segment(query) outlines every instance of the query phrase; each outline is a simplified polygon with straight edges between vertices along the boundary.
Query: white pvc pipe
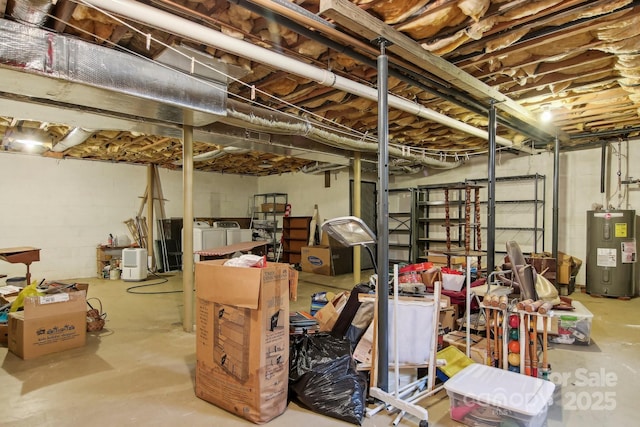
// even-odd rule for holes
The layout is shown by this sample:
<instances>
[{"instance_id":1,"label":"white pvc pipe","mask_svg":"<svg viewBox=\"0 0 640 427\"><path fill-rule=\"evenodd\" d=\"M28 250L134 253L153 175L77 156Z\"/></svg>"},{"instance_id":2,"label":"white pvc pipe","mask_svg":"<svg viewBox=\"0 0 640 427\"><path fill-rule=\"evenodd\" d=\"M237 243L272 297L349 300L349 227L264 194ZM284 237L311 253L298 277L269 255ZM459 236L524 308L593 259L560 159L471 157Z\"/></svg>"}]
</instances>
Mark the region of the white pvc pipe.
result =
<instances>
[{"instance_id":1,"label":"white pvc pipe","mask_svg":"<svg viewBox=\"0 0 640 427\"><path fill-rule=\"evenodd\" d=\"M322 85L332 87L377 102L378 96L377 89L353 81L330 72L273 51L227 35L215 30L153 7L131 0L80 0L83 2L153 27L158 28L170 33L198 41L244 58L315 81ZM419 104L394 95L389 94L388 101L389 106L400 110L444 125L483 139L488 140L489 136L488 132L434 111ZM511 140L501 137L496 137L496 142L501 145L516 148Z\"/></svg>"}]
</instances>

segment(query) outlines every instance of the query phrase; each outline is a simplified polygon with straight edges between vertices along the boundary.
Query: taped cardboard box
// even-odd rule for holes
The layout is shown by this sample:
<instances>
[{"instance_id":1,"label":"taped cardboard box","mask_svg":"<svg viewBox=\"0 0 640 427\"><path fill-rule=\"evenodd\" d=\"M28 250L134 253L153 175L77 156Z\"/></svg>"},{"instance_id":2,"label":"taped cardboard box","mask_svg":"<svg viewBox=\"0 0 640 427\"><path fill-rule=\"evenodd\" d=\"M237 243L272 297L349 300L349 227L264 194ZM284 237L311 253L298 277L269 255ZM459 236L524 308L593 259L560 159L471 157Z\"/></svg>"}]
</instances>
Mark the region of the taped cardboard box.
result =
<instances>
[{"instance_id":1,"label":"taped cardboard box","mask_svg":"<svg viewBox=\"0 0 640 427\"><path fill-rule=\"evenodd\" d=\"M87 308L85 291L39 296L25 297L24 310L9 314L8 331L8 347L11 352L24 359L32 359L44 355L84 346L86 342L86 316Z\"/></svg>"},{"instance_id":2,"label":"taped cardboard box","mask_svg":"<svg viewBox=\"0 0 640 427\"><path fill-rule=\"evenodd\" d=\"M224 259L196 263L196 310L197 314L195 391L198 397L254 423L265 423L283 413L286 408L289 360L289 304L290 288L297 288L297 274L286 264L271 263L265 268L248 268L223 266Z\"/></svg>"}]
</instances>

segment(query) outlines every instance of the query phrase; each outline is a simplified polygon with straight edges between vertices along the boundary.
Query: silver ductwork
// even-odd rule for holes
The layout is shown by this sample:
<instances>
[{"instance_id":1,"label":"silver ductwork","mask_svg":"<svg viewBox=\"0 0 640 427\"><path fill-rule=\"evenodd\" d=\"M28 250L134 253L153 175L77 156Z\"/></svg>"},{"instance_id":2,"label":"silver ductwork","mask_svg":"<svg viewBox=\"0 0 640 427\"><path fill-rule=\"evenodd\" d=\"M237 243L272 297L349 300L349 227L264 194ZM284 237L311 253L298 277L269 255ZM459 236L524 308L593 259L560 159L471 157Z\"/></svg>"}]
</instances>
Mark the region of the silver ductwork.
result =
<instances>
[{"instance_id":1,"label":"silver ductwork","mask_svg":"<svg viewBox=\"0 0 640 427\"><path fill-rule=\"evenodd\" d=\"M191 125L195 126L194 137L198 141L224 146L223 151L203 154L202 159L236 153L233 149L253 150L329 163L331 168L335 165L348 165L353 152L376 154L378 144L369 138L360 140L326 130L317 123L227 99L224 85L202 80L154 62L76 39L5 20L0 20L0 31L3 35L3 42L0 46L0 92L4 92L0 114L22 119L39 120L68 124L76 128L54 147L53 151L61 152L88 139L95 129L125 130L154 135L181 138L181 128L185 117L192 116ZM390 156L403 159L414 165L442 169L456 168L461 162L448 162L397 147L390 147Z\"/></svg>"},{"instance_id":2,"label":"silver ductwork","mask_svg":"<svg viewBox=\"0 0 640 427\"><path fill-rule=\"evenodd\" d=\"M56 144L53 146L52 151L57 152L63 152L68 149L78 145L84 142L96 132L95 130L86 129L79 127L75 127L71 131Z\"/></svg>"},{"instance_id":3,"label":"silver ductwork","mask_svg":"<svg viewBox=\"0 0 640 427\"><path fill-rule=\"evenodd\" d=\"M205 81L146 59L127 54L80 40L5 20L0 20L0 32L3 36L3 42L0 46L0 91L56 101L138 117L183 125L186 117L193 117L186 124L200 126L214 122L226 113L226 85L210 81ZM25 78L25 74L47 78L34 84L34 80ZM184 114L189 110L194 114ZM18 79L16 73L21 73Z\"/></svg>"},{"instance_id":4,"label":"silver ductwork","mask_svg":"<svg viewBox=\"0 0 640 427\"><path fill-rule=\"evenodd\" d=\"M300 171L307 174L319 174L327 172L336 171L347 168L347 166L328 163L322 164L317 162L315 164L307 165L300 168Z\"/></svg>"},{"instance_id":5,"label":"silver ductwork","mask_svg":"<svg viewBox=\"0 0 640 427\"><path fill-rule=\"evenodd\" d=\"M260 115L253 112L242 112L230 109L224 123L235 122L239 127L242 123L253 130L261 130L276 134L299 135L339 149L361 152L376 153L378 149L378 142L362 139L356 139L329 132L308 121L289 117L284 120L274 120L273 114L269 112L265 115ZM462 165L460 161L447 162L425 155L413 153L405 147L389 146L389 155L397 158L412 162L417 165L441 169L452 169Z\"/></svg>"},{"instance_id":6,"label":"silver ductwork","mask_svg":"<svg viewBox=\"0 0 640 427\"><path fill-rule=\"evenodd\" d=\"M53 6L54 2L51 0L9 0L7 4L7 14L17 20L28 24L37 25L43 25L48 17L49 12Z\"/></svg>"}]
</instances>

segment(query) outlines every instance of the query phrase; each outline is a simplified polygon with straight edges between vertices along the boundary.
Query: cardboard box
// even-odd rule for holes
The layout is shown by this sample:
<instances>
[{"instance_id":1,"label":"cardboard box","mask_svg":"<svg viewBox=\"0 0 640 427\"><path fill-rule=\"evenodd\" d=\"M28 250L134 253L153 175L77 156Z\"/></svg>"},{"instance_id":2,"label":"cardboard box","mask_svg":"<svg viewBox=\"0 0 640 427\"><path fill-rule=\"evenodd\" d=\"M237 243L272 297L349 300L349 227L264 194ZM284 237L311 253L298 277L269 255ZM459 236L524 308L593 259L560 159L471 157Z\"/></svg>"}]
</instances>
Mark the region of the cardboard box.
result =
<instances>
[{"instance_id":1,"label":"cardboard box","mask_svg":"<svg viewBox=\"0 0 640 427\"><path fill-rule=\"evenodd\" d=\"M300 263L302 271L316 274L327 275L332 275L331 262L331 249L329 246L320 245L316 246L306 246L301 248L301 263Z\"/></svg>"},{"instance_id":2,"label":"cardboard box","mask_svg":"<svg viewBox=\"0 0 640 427\"><path fill-rule=\"evenodd\" d=\"M577 258L562 252L558 252L557 283L562 284L568 285L572 283L572 282L578 274L582 264L581 260Z\"/></svg>"},{"instance_id":3,"label":"cardboard box","mask_svg":"<svg viewBox=\"0 0 640 427\"><path fill-rule=\"evenodd\" d=\"M471 334L470 340L471 344L470 351L470 357L475 363L486 364L487 353L486 350L486 343L485 338L475 334ZM444 343L455 346L466 354L466 331L454 331L444 335Z\"/></svg>"},{"instance_id":4,"label":"cardboard box","mask_svg":"<svg viewBox=\"0 0 640 427\"><path fill-rule=\"evenodd\" d=\"M440 309L439 318L439 322L441 327L450 331L455 329L456 325L456 312L453 306L448 306L448 307Z\"/></svg>"},{"instance_id":5,"label":"cardboard box","mask_svg":"<svg viewBox=\"0 0 640 427\"><path fill-rule=\"evenodd\" d=\"M287 393L289 361L289 302L290 288L295 288L297 275L287 264L270 263L266 268L248 268L223 266L224 259L196 263L196 309L197 315L195 392L198 397L254 423L265 423L283 413L287 405Z\"/></svg>"},{"instance_id":6,"label":"cardboard box","mask_svg":"<svg viewBox=\"0 0 640 427\"><path fill-rule=\"evenodd\" d=\"M284 213L286 208L286 204L280 203L265 203L261 204L261 212L271 212Z\"/></svg>"},{"instance_id":7,"label":"cardboard box","mask_svg":"<svg viewBox=\"0 0 640 427\"><path fill-rule=\"evenodd\" d=\"M47 354L84 346L86 341L86 316L87 308L85 292L80 291L69 293L61 293L43 296L25 298L23 311L9 313L8 331L9 329L8 344L9 350L24 359L31 359Z\"/></svg>"},{"instance_id":8,"label":"cardboard box","mask_svg":"<svg viewBox=\"0 0 640 427\"><path fill-rule=\"evenodd\" d=\"M8 343L8 324L6 323L0 323L0 344L5 345L9 344Z\"/></svg>"},{"instance_id":9,"label":"cardboard box","mask_svg":"<svg viewBox=\"0 0 640 427\"><path fill-rule=\"evenodd\" d=\"M301 248L301 260L300 264L303 271L317 274L333 276L334 275L346 274L352 272L353 256L351 247L333 247L326 245L318 245L316 246L305 246Z\"/></svg>"},{"instance_id":10,"label":"cardboard box","mask_svg":"<svg viewBox=\"0 0 640 427\"><path fill-rule=\"evenodd\" d=\"M436 264L443 265L447 266L447 256L441 253L433 252L427 252L426 257L429 262ZM450 256L450 264L452 265L465 264L467 259L463 256Z\"/></svg>"},{"instance_id":11,"label":"cardboard box","mask_svg":"<svg viewBox=\"0 0 640 427\"><path fill-rule=\"evenodd\" d=\"M534 253L529 257L525 257L525 262L532 265L537 273L541 274L553 284L557 287L557 275L558 265L555 258L552 257L550 253Z\"/></svg>"}]
</instances>

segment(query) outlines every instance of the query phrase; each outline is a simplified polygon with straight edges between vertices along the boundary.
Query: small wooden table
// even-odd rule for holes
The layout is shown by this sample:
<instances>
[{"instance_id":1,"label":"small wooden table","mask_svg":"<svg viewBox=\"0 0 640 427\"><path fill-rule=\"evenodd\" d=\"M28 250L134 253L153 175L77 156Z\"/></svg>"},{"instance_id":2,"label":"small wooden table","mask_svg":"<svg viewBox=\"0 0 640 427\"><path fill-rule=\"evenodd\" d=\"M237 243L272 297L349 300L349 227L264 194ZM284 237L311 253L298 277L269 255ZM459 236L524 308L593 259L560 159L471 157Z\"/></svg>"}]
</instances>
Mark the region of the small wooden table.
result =
<instances>
[{"instance_id":1,"label":"small wooden table","mask_svg":"<svg viewBox=\"0 0 640 427\"><path fill-rule=\"evenodd\" d=\"M10 263L21 263L25 264L27 269L26 278L27 285L29 285L31 276L30 271L30 265L32 262L40 260L40 249L32 247L16 247L12 248L8 248L0 249L0 259Z\"/></svg>"}]
</instances>

